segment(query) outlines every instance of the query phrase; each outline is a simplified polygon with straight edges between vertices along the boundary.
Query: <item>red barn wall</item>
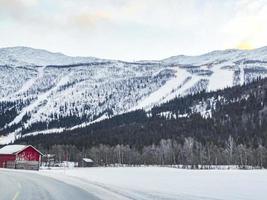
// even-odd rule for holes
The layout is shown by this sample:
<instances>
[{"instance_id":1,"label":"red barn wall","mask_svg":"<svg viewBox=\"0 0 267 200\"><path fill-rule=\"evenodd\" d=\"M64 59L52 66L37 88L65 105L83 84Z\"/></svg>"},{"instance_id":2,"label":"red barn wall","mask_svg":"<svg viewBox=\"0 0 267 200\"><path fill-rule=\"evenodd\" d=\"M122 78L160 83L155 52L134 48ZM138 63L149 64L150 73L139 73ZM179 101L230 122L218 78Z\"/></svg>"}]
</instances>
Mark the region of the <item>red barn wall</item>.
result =
<instances>
[{"instance_id":1,"label":"red barn wall","mask_svg":"<svg viewBox=\"0 0 267 200\"><path fill-rule=\"evenodd\" d=\"M5 167L7 161L15 161L16 157L15 155L9 155L1 154L0 157L0 166L1 168Z\"/></svg>"},{"instance_id":2,"label":"red barn wall","mask_svg":"<svg viewBox=\"0 0 267 200\"><path fill-rule=\"evenodd\" d=\"M30 146L28 147L19 153L17 155L16 160L25 161L40 161L40 156L39 152L34 149L34 148Z\"/></svg>"}]
</instances>

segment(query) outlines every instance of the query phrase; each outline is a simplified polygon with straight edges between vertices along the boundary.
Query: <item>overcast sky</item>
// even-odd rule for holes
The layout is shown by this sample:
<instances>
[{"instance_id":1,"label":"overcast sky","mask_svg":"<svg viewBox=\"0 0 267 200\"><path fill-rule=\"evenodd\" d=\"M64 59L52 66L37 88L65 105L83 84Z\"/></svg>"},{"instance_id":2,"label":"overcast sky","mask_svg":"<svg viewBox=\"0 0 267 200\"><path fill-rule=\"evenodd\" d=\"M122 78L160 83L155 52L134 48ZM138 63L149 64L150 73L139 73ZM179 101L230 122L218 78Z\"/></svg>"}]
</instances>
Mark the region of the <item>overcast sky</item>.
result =
<instances>
[{"instance_id":1,"label":"overcast sky","mask_svg":"<svg viewBox=\"0 0 267 200\"><path fill-rule=\"evenodd\" d=\"M93 56L97 57L129 60L150 59L159 59L180 54L194 55L217 49L234 48L241 48L246 49L259 47L267 45L267 0L0 0L0 47L15 46L26 46L64 53L68 55Z\"/></svg>"}]
</instances>

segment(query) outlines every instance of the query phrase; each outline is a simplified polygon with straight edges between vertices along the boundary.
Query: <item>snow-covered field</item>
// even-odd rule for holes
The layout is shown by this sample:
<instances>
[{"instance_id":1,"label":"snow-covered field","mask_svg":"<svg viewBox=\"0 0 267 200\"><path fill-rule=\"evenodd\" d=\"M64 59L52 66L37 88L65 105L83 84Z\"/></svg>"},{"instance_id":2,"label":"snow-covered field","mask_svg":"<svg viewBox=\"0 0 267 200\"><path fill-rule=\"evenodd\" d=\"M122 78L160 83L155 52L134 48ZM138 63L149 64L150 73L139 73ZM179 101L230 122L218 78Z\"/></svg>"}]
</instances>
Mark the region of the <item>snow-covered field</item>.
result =
<instances>
[{"instance_id":1,"label":"snow-covered field","mask_svg":"<svg viewBox=\"0 0 267 200\"><path fill-rule=\"evenodd\" d=\"M129 199L146 200L150 199L185 200L262 200L267 198L266 190L267 180L267 170L187 170L171 168L157 167L135 167L113 168L81 168L53 170L42 170L37 173L55 178L68 183L82 188L102 199L112 200L113 199Z\"/></svg>"}]
</instances>

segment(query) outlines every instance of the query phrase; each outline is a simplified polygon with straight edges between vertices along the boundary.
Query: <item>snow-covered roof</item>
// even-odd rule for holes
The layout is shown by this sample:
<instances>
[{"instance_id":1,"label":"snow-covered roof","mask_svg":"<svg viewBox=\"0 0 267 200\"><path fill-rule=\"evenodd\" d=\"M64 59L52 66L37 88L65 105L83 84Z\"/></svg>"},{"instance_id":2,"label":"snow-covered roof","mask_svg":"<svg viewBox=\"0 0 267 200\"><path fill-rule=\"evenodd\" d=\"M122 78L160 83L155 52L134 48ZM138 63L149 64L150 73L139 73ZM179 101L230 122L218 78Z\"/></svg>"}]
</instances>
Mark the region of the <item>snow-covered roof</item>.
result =
<instances>
[{"instance_id":1,"label":"snow-covered roof","mask_svg":"<svg viewBox=\"0 0 267 200\"><path fill-rule=\"evenodd\" d=\"M43 154L38 150L34 147L30 145L8 145L0 149L0 154L16 154L20 152L29 147L31 147L37 151L37 152L43 156Z\"/></svg>"},{"instance_id":2,"label":"snow-covered roof","mask_svg":"<svg viewBox=\"0 0 267 200\"><path fill-rule=\"evenodd\" d=\"M26 145L8 145L0 149L0 154L14 154L21 151L27 147Z\"/></svg>"},{"instance_id":3,"label":"snow-covered roof","mask_svg":"<svg viewBox=\"0 0 267 200\"><path fill-rule=\"evenodd\" d=\"M88 158L83 158L83 161L90 163L94 162L93 161L92 159Z\"/></svg>"}]
</instances>

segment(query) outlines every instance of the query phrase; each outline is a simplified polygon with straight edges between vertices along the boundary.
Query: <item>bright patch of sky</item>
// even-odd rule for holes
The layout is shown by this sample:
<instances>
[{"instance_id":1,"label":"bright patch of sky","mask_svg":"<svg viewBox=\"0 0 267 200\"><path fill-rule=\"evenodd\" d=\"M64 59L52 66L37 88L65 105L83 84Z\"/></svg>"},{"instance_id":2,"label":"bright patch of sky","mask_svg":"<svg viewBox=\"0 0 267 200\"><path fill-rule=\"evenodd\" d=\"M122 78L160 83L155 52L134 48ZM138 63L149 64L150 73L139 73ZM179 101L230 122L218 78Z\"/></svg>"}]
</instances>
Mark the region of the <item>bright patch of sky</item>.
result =
<instances>
[{"instance_id":1,"label":"bright patch of sky","mask_svg":"<svg viewBox=\"0 0 267 200\"><path fill-rule=\"evenodd\" d=\"M250 49L267 45L267 0L0 0L0 47L13 46L28 46L73 55L130 60L149 59L159 59L180 54L194 55L217 49L234 48Z\"/></svg>"}]
</instances>

